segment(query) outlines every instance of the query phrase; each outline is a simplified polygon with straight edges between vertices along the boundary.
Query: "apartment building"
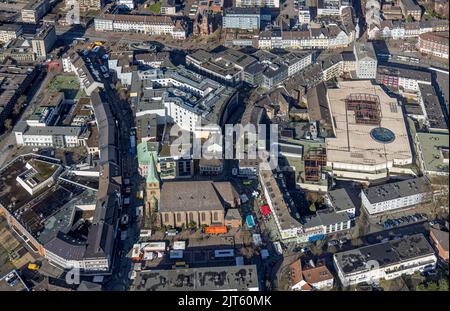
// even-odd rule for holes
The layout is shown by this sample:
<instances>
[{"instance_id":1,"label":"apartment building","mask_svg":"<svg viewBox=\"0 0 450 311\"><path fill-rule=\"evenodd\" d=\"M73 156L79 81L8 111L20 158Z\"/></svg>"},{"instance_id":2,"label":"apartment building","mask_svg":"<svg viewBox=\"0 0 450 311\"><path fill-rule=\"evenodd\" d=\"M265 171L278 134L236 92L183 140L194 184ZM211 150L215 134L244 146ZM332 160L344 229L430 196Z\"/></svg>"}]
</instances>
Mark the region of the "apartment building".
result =
<instances>
[{"instance_id":1,"label":"apartment building","mask_svg":"<svg viewBox=\"0 0 450 311\"><path fill-rule=\"evenodd\" d=\"M341 0L317 0L317 16L339 16L341 12Z\"/></svg>"},{"instance_id":2,"label":"apartment building","mask_svg":"<svg viewBox=\"0 0 450 311\"><path fill-rule=\"evenodd\" d=\"M448 32L436 32L434 33L426 33L419 35L418 47L420 52L438 57L440 58L447 59L449 58L449 39Z\"/></svg>"},{"instance_id":3,"label":"apartment building","mask_svg":"<svg viewBox=\"0 0 450 311\"><path fill-rule=\"evenodd\" d=\"M348 286L363 283L371 283L383 279L390 280L405 275L411 275L417 272L429 271L435 268L437 260L434 250L423 234L416 234L399 239L366 246L356 249L338 253L333 255L334 266L341 282L344 286Z\"/></svg>"},{"instance_id":4,"label":"apartment building","mask_svg":"<svg viewBox=\"0 0 450 311\"><path fill-rule=\"evenodd\" d=\"M408 23L401 20L382 20L379 25L372 25L368 31L369 39L375 39L379 37L384 38L402 39L407 38L413 38L417 37L421 34L432 32L444 32L449 30L449 20L423 20L418 22L414 22Z\"/></svg>"},{"instance_id":5,"label":"apartment building","mask_svg":"<svg viewBox=\"0 0 450 311\"><path fill-rule=\"evenodd\" d=\"M95 31L134 32L143 33L151 35L171 35L173 38L182 40L186 38L186 28L184 24L181 20L175 20L168 16L144 15L118 14L102 14L94 18Z\"/></svg>"},{"instance_id":6,"label":"apartment building","mask_svg":"<svg viewBox=\"0 0 450 311\"><path fill-rule=\"evenodd\" d=\"M311 10L309 6L307 5L306 0L300 0L298 6L298 20L299 24L309 24L311 20Z\"/></svg>"},{"instance_id":7,"label":"apartment building","mask_svg":"<svg viewBox=\"0 0 450 311\"><path fill-rule=\"evenodd\" d=\"M362 205L369 215L372 216L382 214L387 212L396 211L414 206L431 200L431 185L429 180L426 176L412 179L370 187L361 191L361 197Z\"/></svg>"},{"instance_id":8,"label":"apartment building","mask_svg":"<svg viewBox=\"0 0 450 311\"><path fill-rule=\"evenodd\" d=\"M321 28L310 28L309 30L295 31L262 31L258 38L258 47L261 49L272 49L276 48L297 49L333 49L346 47L354 40L355 30L348 31L344 27L340 27L336 25L329 25Z\"/></svg>"},{"instance_id":9,"label":"apartment building","mask_svg":"<svg viewBox=\"0 0 450 311\"><path fill-rule=\"evenodd\" d=\"M264 7L279 8L280 6L280 0L235 0L235 7Z\"/></svg>"},{"instance_id":10,"label":"apartment building","mask_svg":"<svg viewBox=\"0 0 450 311\"><path fill-rule=\"evenodd\" d=\"M23 32L23 28L21 25L13 24L3 24L1 25L0 26L0 42L5 44L9 42L14 39L18 38Z\"/></svg>"},{"instance_id":11,"label":"apartment building","mask_svg":"<svg viewBox=\"0 0 450 311\"><path fill-rule=\"evenodd\" d=\"M57 39L56 34L55 27L52 25L44 25L42 28L38 29L35 35L31 40L32 49L36 56L36 60L45 60L48 54L52 49Z\"/></svg>"},{"instance_id":12,"label":"apartment building","mask_svg":"<svg viewBox=\"0 0 450 311\"><path fill-rule=\"evenodd\" d=\"M406 19L409 15L410 16L416 21L420 21L421 19L422 11L421 7L417 4L416 5L415 0L399 0L399 4L403 14Z\"/></svg>"},{"instance_id":13,"label":"apartment building","mask_svg":"<svg viewBox=\"0 0 450 311\"><path fill-rule=\"evenodd\" d=\"M290 281L291 279L290 285L292 290L297 291L325 290L332 288L334 283L334 278L332 274L329 270L325 265L311 266L306 266L302 267L301 258L289 265Z\"/></svg>"},{"instance_id":14,"label":"apartment building","mask_svg":"<svg viewBox=\"0 0 450 311\"><path fill-rule=\"evenodd\" d=\"M22 94L26 93L31 84L35 79L37 71L34 66L24 66L2 65L0 67L0 132L4 129L5 122L10 116L13 110L14 105Z\"/></svg>"},{"instance_id":15,"label":"apartment building","mask_svg":"<svg viewBox=\"0 0 450 311\"><path fill-rule=\"evenodd\" d=\"M38 24L42 17L47 13L50 8L50 5L49 0L31 0L27 5L22 8L21 13L22 22L26 23L37 24Z\"/></svg>"},{"instance_id":16,"label":"apartment building","mask_svg":"<svg viewBox=\"0 0 450 311\"><path fill-rule=\"evenodd\" d=\"M273 173L269 170L259 169L259 179L262 191L270 208L282 240L288 240L295 239L304 232L301 223L297 219L292 216L296 211L295 205L286 188L285 182L281 173Z\"/></svg>"},{"instance_id":17,"label":"apartment building","mask_svg":"<svg viewBox=\"0 0 450 311\"><path fill-rule=\"evenodd\" d=\"M356 74L358 79L376 79L377 75L377 58L372 43L370 42L362 43L364 42L355 42L354 47L354 53L356 60Z\"/></svg>"},{"instance_id":18,"label":"apartment building","mask_svg":"<svg viewBox=\"0 0 450 311\"><path fill-rule=\"evenodd\" d=\"M85 12L91 10L100 10L105 6L106 0L65 0L66 6L67 7L71 7L74 3L74 1L78 3L79 8L81 12Z\"/></svg>"}]
</instances>

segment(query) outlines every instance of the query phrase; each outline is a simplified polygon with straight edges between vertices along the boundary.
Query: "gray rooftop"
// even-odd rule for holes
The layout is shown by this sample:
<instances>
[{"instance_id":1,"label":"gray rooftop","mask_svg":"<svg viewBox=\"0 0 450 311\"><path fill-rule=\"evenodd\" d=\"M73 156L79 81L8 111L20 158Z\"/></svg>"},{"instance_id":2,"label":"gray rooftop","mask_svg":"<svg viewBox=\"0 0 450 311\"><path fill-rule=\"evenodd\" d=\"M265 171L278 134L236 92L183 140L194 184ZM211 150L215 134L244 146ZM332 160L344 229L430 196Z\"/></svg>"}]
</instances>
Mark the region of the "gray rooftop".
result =
<instances>
[{"instance_id":1,"label":"gray rooftop","mask_svg":"<svg viewBox=\"0 0 450 311\"><path fill-rule=\"evenodd\" d=\"M367 188L362 190L371 204L375 204L381 202L392 200L400 198L406 197L420 193L427 193L431 191L431 186L429 181L427 177L420 177L418 178L410 179L392 183L384 184Z\"/></svg>"},{"instance_id":2,"label":"gray rooftop","mask_svg":"<svg viewBox=\"0 0 450 311\"><path fill-rule=\"evenodd\" d=\"M172 181L170 182L164 182L161 189L160 208L160 212L177 211L203 211L224 210L224 206L223 201L230 202L231 196L238 198L238 195L231 183L227 182L199 181Z\"/></svg>"},{"instance_id":3,"label":"gray rooftop","mask_svg":"<svg viewBox=\"0 0 450 311\"><path fill-rule=\"evenodd\" d=\"M367 264L369 260L376 260L380 265L380 267L385 267L395 265L415 258L419 258L434 254L434 250L433 249L423 234L416 234L411 236L399 239L366 246L359 248L335 254L335 260L346 275L358 272L366 271L370 265Z\"/></svg>"},{"instance_id":4,"label":"gray rooftop","mask_svg":"<svg viewBox=\"0 0 450 311\"><path fill-rule=\"evenodd\" d=\"M329 199L332 206L336 211L343 211L351 209L356 209L355 203L354 202L348 192L345 188L340 188L342 189L336 189L328 192L327 195L328 199Z\"/></svg>"},{"instance_id":5,"label":"gray rooftop","mask_svg":"<svg viewBox=\"0 0 450 311\"><path fill-rule=\"evenodd\" d=\"M222 290L238 290L243 291L252 288L259 288L258 281L257 269L256 265L248 265L244 266L209 267L205 268L193 268L170 270L151 270L138 272L135 280L132 286L132 290L141 291L199 291Z\"/></svg>"}]
</instances>

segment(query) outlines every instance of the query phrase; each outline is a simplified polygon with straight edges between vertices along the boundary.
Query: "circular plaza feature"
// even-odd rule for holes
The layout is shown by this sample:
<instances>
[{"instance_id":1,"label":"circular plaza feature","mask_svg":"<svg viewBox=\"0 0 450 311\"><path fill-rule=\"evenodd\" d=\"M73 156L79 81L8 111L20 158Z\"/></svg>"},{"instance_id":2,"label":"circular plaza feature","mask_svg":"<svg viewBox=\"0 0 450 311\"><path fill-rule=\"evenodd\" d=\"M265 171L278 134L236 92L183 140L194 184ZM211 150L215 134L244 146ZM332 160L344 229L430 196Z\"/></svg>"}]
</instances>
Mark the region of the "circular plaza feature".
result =
<instances>
[{"instance_id":1,"label":"circular plaza feature","mask_svg":"<svg viewBox=\"0 0 450 311\"><path fill-rule=\"evenodd\" d=\"M374 140L380 143L387 144L393 142L395 139L395 134L390 130L386 128L382 127L378 127L371 130L370 135Z\"/></svg>"}]
</instances>

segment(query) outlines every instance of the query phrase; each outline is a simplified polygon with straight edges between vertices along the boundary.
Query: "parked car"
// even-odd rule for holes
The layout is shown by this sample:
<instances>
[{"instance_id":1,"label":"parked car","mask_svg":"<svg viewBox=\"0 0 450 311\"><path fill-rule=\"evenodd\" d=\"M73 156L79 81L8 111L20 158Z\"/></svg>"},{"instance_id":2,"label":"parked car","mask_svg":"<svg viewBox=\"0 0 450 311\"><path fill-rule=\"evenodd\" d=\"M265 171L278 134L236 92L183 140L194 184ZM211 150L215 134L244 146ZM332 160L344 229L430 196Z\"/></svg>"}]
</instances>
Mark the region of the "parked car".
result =
<instances>
[{"instance_id":1,"label":"parked car","mask_svg":"<svg viewBox=\"0 0 450 311\"><path fill-rule=\"evenodd\" d=\"M338 240L330 240L329 242L328 240L328 245L331 246L336 246L340 243L339 242Z\"/></svg>"}]
</instances>

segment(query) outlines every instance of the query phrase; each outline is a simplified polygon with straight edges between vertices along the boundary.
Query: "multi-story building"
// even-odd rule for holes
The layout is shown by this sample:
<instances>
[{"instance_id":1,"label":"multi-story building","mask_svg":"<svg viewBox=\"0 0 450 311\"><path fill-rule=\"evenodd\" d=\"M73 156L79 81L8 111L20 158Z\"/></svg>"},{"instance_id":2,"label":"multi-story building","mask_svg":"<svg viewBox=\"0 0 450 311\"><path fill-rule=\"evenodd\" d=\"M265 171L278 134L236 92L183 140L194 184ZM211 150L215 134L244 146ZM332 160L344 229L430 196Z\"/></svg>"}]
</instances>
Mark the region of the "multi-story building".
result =
<instances>
[{"instance_id":1,"label":"multi-story building","mask_svg":"<svg viewBox=\"0 0 450 311\"><path fill-rule=\"evenodd\" d=\"M416 133L415 139L421 171L426 175L445 176L449 176L449 138L448 134L432 133Z\"/></svg>"},{"instance_id":2,"label":"multi-story building","mask_svg":"<svg viewBox=\"0 0 450 311\"><path fill-rule=\"evenodd\" d=\"M421 19L422 11L421 7L417 4L416 4L414 0L399 0L399 4L403 14L406 19L409 15L410 16L416 21L420 21Z\"/></svg>"},{"instance_id":3,"label":"multi-story building","mask_svg":"<svg viewBox=\"0 0 450 311\"><path fill-rule=\"evenodd\" d=\"M448 262L449 260L449 232L444 231L434 228L430 228L430 237L434 247L436 250L439 257L444 261Z\"/></svg>"},{"instance_id":4,"label":"multi-story building","mask_svg":"<svg viewBox=\"0 0 450 311\"><path fill-rule=\"evenodd\" d=\"M129 8L127 9L133 10L135 7L135 1L133 0L118 0L118 2L117 3L121 6Z\"/></svg>"},{"instance_id":5,"label":"multi-story building","mask_svg":"<svg viewBox=\"0 0 450 311\"><path fill-rule=\"evenodd\" d=\"M21 25L13 24L2 24L4 25L0 25L0 42L4 43L8 43L10 41L19 37L23 32L23 28Z\"/></svg>"},{"instance_id":6,"label":"multi-story building","mask_svg":"<svg viewBox=\"0 0 450 311\"><path fill-rule=\"evenodd\" d=\"M434 132L448 133L448 127L446 117L440 102L433 85L423 84L419 84L419 91L417 92L419 105L420 105L424 114L425 120L425 125L429 131Z\"/></svg>"},{"instance_id":7,"label":"multi-story building","mask_svg":"<svg viewBox=\"0 0 450 311\"><path fill-rule=\"evenodd\" d=\"M84 90L89 97L92 92L98 88L103 88L103 83L100 77L98 72L89 61L85 61L85 59L76 53L72 54L73 55L63 57L63 67L64 71L73 72L75 73L77 77L80 84L80 88Z\"/></svg>"},{"instance_id":8,"label":"multi-story building","mask_svg":"<svg viewBox=\"0 0 450 311\"><path fill-rule=\"evenodd\" d=\"M31 43L33 51L36 55L36 59L41 60L45 60L48 54L52 49L57 39L54 25L46 25L39 29L38 29L35 36L31 39Z\"/></svg>"},{"instance_id":9,"label":"multi-story building","mask_svg":"<svg viewBox=\"0 0 450 311\"><path fill-rule=\"evenodd\" d=\"M332 208L337 212L343 212L347 213L350 219L354 218L356 214L356 205L357 207L356 201L360 199L350 195L348 190L344 188L340 189L336 189L331 191L328 191L325 197L325 203Z\"/></svg>"},{"instance_id":10,"label":"multi-story building","mask_svg":"<svg viewBox=\"0 0 450 311\"><path fill-rule=\"evenodd\" d=\"M409 23L399 20L391 21L393 20L387 20L381 21L379 25L373 25L368 31L369 39L375 39L379 37L384 38L402 39L407 38L415 38L420 36L418 35L433 32L445 32L449 30L449 20L434 19L432 20L424 20L417 22L413 22Z\"/></svg>"},{"instance_id":11,"label":"multi-story building","mask_svg":"<svg viewBox=\"0 0 450 311\"><path fill-rule=\"evenodd\" d=\"M377 73L377 83L382 84L396 90L407 91L411 91L415 92L419 91L419 85L422 84L431 85L431 73L425 72L415 70L405 69L394 67L382 66L378 66Z\"/></svg>"},{"instance_id":12,"label":"multi-story building","mask_svg":"<svg viewBox=\"0 0 450 311\"><path fill-rule=\"evenodd\" d=\"M339 16L341 12L341 0L318 0L317 3L317 16Z\"/></svg>"},{"instance_id":13,"label":"multi-story building","mask_svg":"<svg viewBox=\"0 0 450 311\"><path fill-rule=\"evenodd\" d=\"M278 0L235 0L235 6L238 7L266 7L279 8L280 6L280 1Z\"/></svg>"},{"instance_id":14,"label":"multi-story building","mask_svg":"<svg viewBox=\"0 0 450 311\"><path fill-rule=\"evenodd\" d=\"M200 135L206 135L211 132L218 132L217 126L224 123L228 115L234 111L239 103L235 98L236 93L234 88L227 87L181 66L173 69L155 69L137 73L133 75L131 98L137 102L136 116L139 117L148 114L153 114L157 115L158 124L164 124L168 121L174 122L181 128L188 131L195 132Z\"/></svg>"},{"instance_id":15,"label":"multi-story building","mask_svg":"<svg viewBox=\"0 0 450 311\"><path fill-rule=\"evenodd\" d=\"M261 26L261 10L258 8L242 7L240 8L229 8L225 9L223 18L223 22L222 27L225 29L231 29L254 30L259 30Z\"/></svg>"},{"instance_id":16,"label":"multi-story building","mask_svg":"<svg viewBox=\"0 0 450 311\"><path fill-rule=\"evenodd\" d=\"M20 205L11 204L9 197L1 196L0 213L6 216L8 224L16 230L33 251L63 269L79 268L81 274L100 275L111 274L110 269L114 252L115 239L117 231L119 210L121 203L121 173L116 145L117 129L108 103L104 100L96 89L91 95L91 99L99 134L99 171L89 176L98 178L98 190L71 182L70 175L76 175L76 171L63 172L55 183L41 190L40 195L26 195ZM43 177L49 174L59 164L59 160L45 157L46 166L32 166L41 173L34 176L39 180L47 180ZM42 161L40 156L27 154L15 159L14 166L20 170L13 170L16 176L26 170L24 163L36 158ZM76 222L74 216L79 208L93 212L88 219L82 218L83 233L78 232L80 222ZM36 204L30 204L25 213L17 214L18 209L31 202ZM11 167L5 167L0 170L0 174L12 174ZM35 225L30 225L29 219L35 219L39 214L40 223ZM13 193L22 191L22 187L14 182ZM5 187L4 181L7 179L2 177L1 187ZM48 207L45 211L39 208L44 205ZM60 220L55 225L55 218ZM37 127L42 130L47 127ZM54 225L48 227L49 222Z\"/></svg>"},{"instance_id":17,"label":"multi-story building","mask_svg":"<svg viewBox=\"0 0 450 311\"><path fill-rule=\"evenodd\" d=\"M395 172L399 174L414 174L407 166L412 163L413 157L403 114L397 99L389 97L380 86L372 84L368 79L358 81L345 81L339 82L339 88L328 88L327 93L327 100L329 104L329 112L333 119L332 125L335 135L325 138L327 151L326 156L327 166L331 168L335 178L371 180L387 177L388 172Z\"/></svg>"},{"instance_id":18,"label":"multi-story building","mask_svg":"<svg viewBox=\"0 0 450 311\"><path fill-rule=\"evenodd\" d=\"M259 169L259 180L264 195L270 208L282 240L286 240L295 239L303 233L303 228L300 222L292 216L296 210L294 203L288 192L285 188L286 186L283 177L277 176L280 174L275 174L271 171L266 169Z\"/></svg>"},{"instance_id":19,"label":"multi-story building","mask_svg":"<svg viewBox=\"0 0 450 311\"><path fill-rule=\"evenodd\" d=\"M168 16L145 15L117 14L101 14L94 19L95 31L112 31L116 32L120 31L131 32L136 32L154 35L171 35L173 38L182 40L186 38L186 28L181 20L175 20Z\"/></svg>"},{"instance_id":20,"label":"multi-story building","mask_svg":"<svg viewBox=\"0 0 450 311\"><path fill-rule=\"evenodd\" d=\"M176 271L172 270L160 270L156 269L148 270L144 270L137 272L135 277L131 286L131 291L156 291L167 290L168 288L179 291L260 291L257 267L256 265L240 265L238 266L226 266L193 268L178 268ZM180 279L189 280L188 282L179 282Z\"/></svg>"},{"instance_id":21,"label":"multi-story building","mask_svg":"<svg viewBox=\"0 0 450 311\"><path fill-rule=\"evenodd\" d=\"M390 280L405 275L411 275L418 271L420 272L432 270L436 267L437 258L432 247L422 234L417 234L399 239L366 246L356 249L338 253L333 256L334 265L340 280L344 287L364 283L371 283L383 279Z\"/></svg>"},{"instance_id":22,"label":"multi-story building","mask_svg":"<svg viewBox=\"0 0 450 311\"><path fill-rule=\"evenodd\" d=\"M309 24L311 20L311 11L309 6L307 5L306 0L300 0L298 6L298 18L299 24Z\"/></svg>"},{"instance_id":23,"label":"multi-story building","mask_svg":"<svg viewBox=\"0 0 450 311\"><path fill-rule=\"evenodd\" d=\"M105 5L106 1L104 0L65 0L66 6L67 7L71 7L74 3L76 1L78 5L81 12L85 12L91 10L98 10L102 9ZM123 1L121 0L118 2L120 3ZM130 0L126 0L124 1L129 1L133 2Z\"/></svg>"},{"instance_id":24,"label":"multi-story building","mask_svg":"<svg viewBox=\"0 0 450 311\"><path fill-rule=\"evenodd\" d=\"M21 95L26 94L28 89L34 80L37 72L34 66L24 66L2 65L0 67L0 132L4 129L5 122L10 116L13 110L13 108L18 99Z\"/></svg>"},{"instance_id":25,"label":"multi-story building","mask_svg":"<svg viewBox=\"0 0 450 311\"><path fill-rule=\"evenodd\" d=\"M76 147L82 145L84 140L83 137L84 130L80 127L64 126L43 126L31 127L26 124L19 124L15 129L16 144L20 146L47 147L59 148L70 147Z\"/></svg>"},{"instance_id":26,"label":"multi-story building","mask_svg":"<svg viewBox=\"0 0 450 311\"><path fill-rule=\"evenodd\" d=\"M122 85L127 86L131 85L132 79L133 70L135 70L137 66L133 66L133 53L128 51L123 52L121 51L109 52L108 63L108 69L114 71L117 78L121 83Z\"/></svg>"},{"instance_id":27,"label":"multi-story building","mask_svg":"<svg viewBox=\"0 0 450 311\"><path fill-rule=\"evenodd\" d=\"M39 23L40 19L47 13L50 8L49 0L31 0L27 5L22 8L21 12L22 22L27 23L35 24Z\"/></svg>"},{"instance_id":28,"label":"multi-story building","mask_svg":"<svg viewBox=\"0 0 450 311\"><path fill-rule=\"evenodd\" d=\"M231 86L235 86L239 84L243 81L244 71L248 66L257 61L255 58L242 52L231 49L227 49L217 53L213 53L202 50L198 50L193 53L186 56L186 64L192 68L196 69L206 76L214 80Z\"/></svg>"},{"instance_id":29,"label":"multi-story building","mask_svg":"<svg viewBox=\"0 0 450 311\"><path fill-rule=\"evenodd\" d=\"M332 274L326 266L324 265L302 267L301 258L292 263L289 267L290 277L291 280L290 285L292 290L297 291L302 291L321 290L332 289L334 282L334 278Z\"/></svg>"},{"instance_id":30,"label":"multi-story building","mask_svg":"<svg viewBox=\"0 0 450 311\"><path fill-rule=\"evenodd\" d=\"M259 36L258 41L258 47L261 49L288 48L295 49L334 49L347 47L354 39L356 29L350 30L344 29L335 25L330 25L320 28L312 28L308 30L298 31L262 31Z\"/></svg>"},{"instance_id":31,"label":"multi-story building","mask_svg":"<svg viewBox=\"0 0 450 311\"><path fill-rule=\"evenodd\" d=\"M424 202L428 202L431 198L431 187L430 182L426 176L412 179L370 187L361 191L361 199L362 205L370 216L374 216L388 212L396 211L414 206Z\"/></svg>"},{"instance_id":32,"label":"multi-story building","mask_svg":"<svg viewBox=\"0 0 450 311\"><path fill-rule=\"evenodd\" d=\"M438 57L445 59L449 59L449 39L448 32L437 32L433 33L426 33L419 35L418 47L420 52Z\"/></svg>"},{"instance_id":33,"label":"multi-story building","mask_svg":"<svg viewBox=\"0 0 450 311\"><path fill-rule=\"evenodd\" d=\"M372 43L368 42L369 43L355 42L354 47L354 53L356 60L356 74L358 79L376 79L377 75L377 58Z\"/></svg>"}]
</instances>

